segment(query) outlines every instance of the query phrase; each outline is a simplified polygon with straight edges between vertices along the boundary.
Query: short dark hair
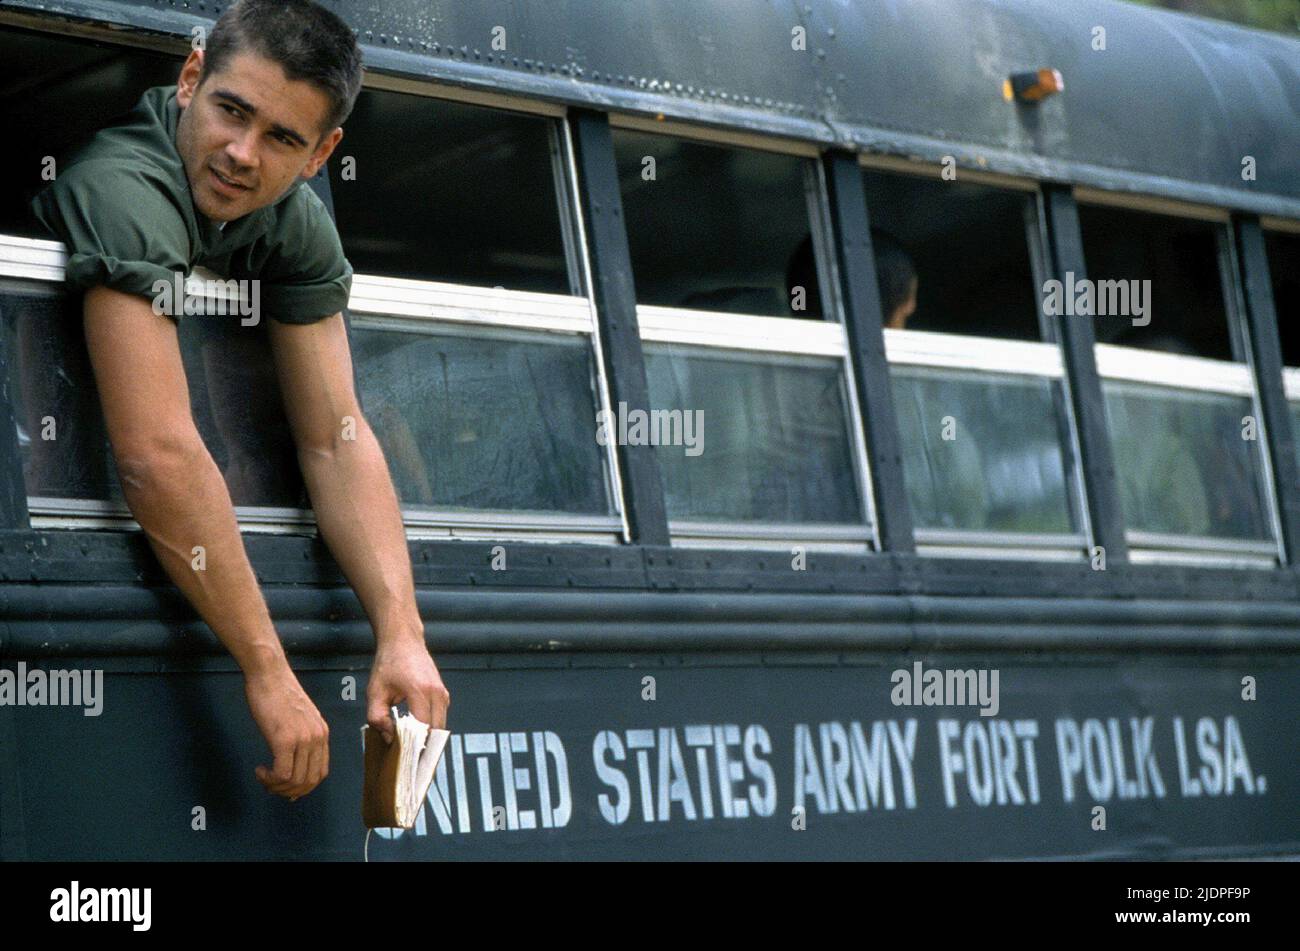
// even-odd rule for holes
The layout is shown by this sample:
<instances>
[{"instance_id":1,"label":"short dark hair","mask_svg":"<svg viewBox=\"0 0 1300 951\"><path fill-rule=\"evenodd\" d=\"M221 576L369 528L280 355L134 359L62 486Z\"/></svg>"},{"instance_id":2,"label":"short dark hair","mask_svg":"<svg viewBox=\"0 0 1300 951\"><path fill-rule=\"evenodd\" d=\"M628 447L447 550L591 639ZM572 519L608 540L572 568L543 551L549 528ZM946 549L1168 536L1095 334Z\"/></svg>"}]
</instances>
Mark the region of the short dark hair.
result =
<instances>
[{"instance_id":1,"label":"short dark hair","mask_svg":"<svg viewBox=\"0 0 1300 951\"><path fill-rule=\"evenodd\" d=\"M907 300L912 282L916 277L916 271L910 256L897 239L884 230L873 227L870 232L883 316L887 320L897 307Z\"/></svg>"},{"instance_id":2,"label":"short dark hair","mask_svg":"<svg viewBox=\"0 0 1300 951\"><path fill-rule=\"evenodd\" d=\"M201 84L208 76L220 73L231 57L244 52L254 52L279 64L289 80L309 82L328 96L331 106L322 135L343 123L350 114L361 89L362 77L362 58L353 30L334 13L308 0L239 0L222 14L213 27L207 40Z\"/></svg>"}]
</instances>

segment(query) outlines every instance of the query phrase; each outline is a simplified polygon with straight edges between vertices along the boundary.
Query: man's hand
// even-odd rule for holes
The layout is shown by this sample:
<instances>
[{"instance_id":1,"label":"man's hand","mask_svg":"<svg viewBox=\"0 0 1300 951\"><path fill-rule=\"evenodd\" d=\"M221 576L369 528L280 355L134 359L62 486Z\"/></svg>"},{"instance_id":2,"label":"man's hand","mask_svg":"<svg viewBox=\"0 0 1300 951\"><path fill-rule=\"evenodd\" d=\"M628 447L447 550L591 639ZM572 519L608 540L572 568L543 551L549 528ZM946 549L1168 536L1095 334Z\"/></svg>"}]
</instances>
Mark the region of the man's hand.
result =
<instances>
[{"instance_id":1,"label":"man's hand","mask_svg":"<svg viewBox=\"0 0 1300 951\"><path fill-rule=\"evenodd\" d=\"M432 658L422 640L411 637L401 640L384 640L379 644L367 689L367 719L371 727L378 729L390 744L393 740L396 727L389 710L392 705L405 701L413 715L433 728L444 729L450 698Z\"/></svg>"},{"instance_id":2,"label":"man's hand","mask_svg":"<svg viewBox=\"0 0 1300 951\"><path fill-rule=\"evenodd\" d=\"M294 800L312 791L327 776L329 763L328 726L287 665L282 670L248 675L245 680L246 696L255 722L270 746L274 762L273 768L257 765L255 774L269 792Z\"/></svg>"}]
</instances>

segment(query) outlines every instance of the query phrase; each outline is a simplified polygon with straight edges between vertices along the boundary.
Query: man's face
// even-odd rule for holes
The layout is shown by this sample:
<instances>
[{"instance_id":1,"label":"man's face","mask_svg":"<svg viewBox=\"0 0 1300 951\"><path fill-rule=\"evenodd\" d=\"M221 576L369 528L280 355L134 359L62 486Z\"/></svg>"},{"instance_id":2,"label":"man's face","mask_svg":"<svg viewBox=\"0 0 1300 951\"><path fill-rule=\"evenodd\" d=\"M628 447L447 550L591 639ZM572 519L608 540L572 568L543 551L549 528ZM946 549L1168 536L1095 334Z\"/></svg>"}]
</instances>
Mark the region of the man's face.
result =
<instances>
[{"instance_id":1,"label":"man's face","mask_svg":"<svg viewBox=\"0 0 1300 951\"><path fill-rule=\"evenodd\" d=\"M330 102L325 93L305 82L288 80L279 64L251 52L234 55L220 73L203 76L203 51L195 50L186 61L178 80L177 102L182 111L177 128L176 147L183 162L196 208L211 221L231 221L274 203L300 178L312 178L343 136L339 127L322 136Z\"/></svg>"}]
</instances>

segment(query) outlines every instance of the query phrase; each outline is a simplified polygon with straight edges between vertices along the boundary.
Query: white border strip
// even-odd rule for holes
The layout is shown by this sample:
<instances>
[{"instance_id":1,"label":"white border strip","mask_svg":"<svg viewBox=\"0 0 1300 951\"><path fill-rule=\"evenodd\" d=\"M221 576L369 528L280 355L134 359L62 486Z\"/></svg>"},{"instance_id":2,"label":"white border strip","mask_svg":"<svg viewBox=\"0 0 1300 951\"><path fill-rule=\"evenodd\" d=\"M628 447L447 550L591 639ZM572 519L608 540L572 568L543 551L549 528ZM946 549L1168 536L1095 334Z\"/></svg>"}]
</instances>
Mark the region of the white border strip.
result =
<instances>
[{"instance_id":1,"label":"white border strip","mask_svg":"<svg viewBox=\"0 0 1300 951\"><path fill-rule=\"evenodd\" d=\"M57 282L63 282L65 275L66 251L62 242L5 235L0 235L0 276Z\"/></svg>"},{"instance_id":2,"label":"white border strip","mask_svg":"<svg viewBox=\"0 0 1300 951\"><path fill-rule=\"evenodd\" d=\"M1283 367L1283 377L1285 394L1288 401L1300 401L1300 369L1289 367Z\"/></svg>"},{"instance_id":3,"label":"white border strip","mask_svg":"<svg viewBox=\"0 0 1300 951\"><path fill-rule=\"evenodd\" d=\"M354 275L349 305L352 313L389 317L399 317L513 327L553 332L591 334L593 327L592 311L587 298L561 295L382 277L371 275Z\"/></svg>"},{"instance_id":4,"label":"white border strip","mask_svg":"<svg viewBox=\"0 0 1300 951\"><path fill-rule=\"evenodd\" d=\"M886 329L884 337L887 360L892 364L971 370L1063 379L1064 370L1059 347L1050 343L982 337L924 331Z\"/></svg>"},{"instance_id":5,"label":"white border strip","mask_svg":"<svg viewBox=\"0 0 1300 951\"><path fill-rule=\"evenodd\" d=\"M1097 343L1095 349L1098 372L1104 378L1172 388L1195 392L1211 392L1244 397L1254 397L1254 388L1250 367L1246 364L1109 344Z\"/></svg>"},{"instance_id":6,"label":"white border strip","mask_svg":"<svg viewBox=\"0 0 1300 951\"><path fill-rule=\"evenodd\" d=\"M409 506L402 509L403 522L408 538L458 537L490 539L512 537L562 541L618 541L622 523L618 516L580 516L534 512L522 513L491 511L471 512L414 508ZM126 504L105 501L47 497L28 497L33 528L75 528L96 527L141 530ZM241 531L257 533L299 533L318 534L314 511L307 509L239 505L234 508Z\"/></svg>"},{"instance_id":7,"label":"white border strip","mask_svg":"<svg viewBox=\"0 0 1300 951\"><path fill-rule=\"evenodd\" d=\"M683 344L734 350L748 350L842 358L847 357L848 347L843 325L826 320L787 318L705 311L649 305L637 305L637 315L641 339L646 342Z\"/></svg>"}]
</instances>

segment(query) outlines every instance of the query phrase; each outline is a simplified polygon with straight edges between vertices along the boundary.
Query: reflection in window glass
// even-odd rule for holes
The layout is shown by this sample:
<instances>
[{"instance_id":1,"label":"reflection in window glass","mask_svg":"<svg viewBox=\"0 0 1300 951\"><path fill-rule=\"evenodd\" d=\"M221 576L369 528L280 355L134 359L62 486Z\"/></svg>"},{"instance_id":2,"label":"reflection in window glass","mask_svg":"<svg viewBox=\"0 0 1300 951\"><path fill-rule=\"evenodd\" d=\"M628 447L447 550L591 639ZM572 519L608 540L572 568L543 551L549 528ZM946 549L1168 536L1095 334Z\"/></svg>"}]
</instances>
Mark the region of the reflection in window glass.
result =
<instances>
[{"instance_id":1,"label":"reflection in window glass","mask_svg":"<svg viewBox=\"0 0 1300 951\"><path fill-rule=\"evenodd\" d=\"M998 376L897 365L891 369L908 493L915 525L920 529L950 529L1007 532L1066 533L1074 531L1054 399L1054 382L1043 378Z\"/></svg>"},{"instance_id":2,"label":"reflection in window glass","mask_svg":"<svg viewBox=\"0 0 1300 951\"><path fill-rule=\"evenodd\" d=\"M804 185L803 160L790 156L690 142L663 136L615 129L613 136L638 303L770 316L821 317ZM805 287L804 308L796 309L792 286Z\"/></svg>"},{"instance_id":3,"label":"reflection in window glass","mask_svg":"<svg viewBox=\"0 0 1300 951\"><path fill-rule=\"evenodd\" d=\"M1107 315L1099 303L1094 325L1098 342L1227 360L1236 359L1220 279L1216 233L1221 224L1084 204L1079 211L1088 280L1096 283L1098 300L1105 296ZM1126 314L1114 313L1123 309L1124 293L1129 301ZM1102 281L1110 282L1104 295Z\"/></svg>"},{"instance_id":4,"label":"reflection in window glass","mask_svg":"<svg viewBox=\"0 0 1300 951\"><path fill-rule=\"evenodd\" d=\"M719 358L685 346L646 344L646 366L652 410L683 410L683 445L660 445L657 450L669 518L732 521L863 524L864 516L847 424L848 412L841 364L836 360L734 353ZM694 445L686 445L685 414L703 423L694 430Z\"/></svg>"},{"instance_id":5,"label":"reflection in window glass","mask_svg":"<svg viewBox=\"0 0 1300 951\"><path fill-rule=\"evenodd\" d=\"M59 286L0 280L0 319L3 323L11 399L13 403L18 442L28 495L64 499L122 499L82 330L80 294L68 295Z\"/></svg>"},{"instance_id":6,"label":"reflection in window glass","mask_svg":"<svg viewBox=\"0 0 1300 951\"><path fill-rule=\"evenodd\" d=\"M1255 442L1242 439L1242 418L1253 414L1248 397L1179 390L1107 380L1103 385L1123 509L1129 530L1242 539L1269 539L1271 535L1262 489L1264 483Z\"/></svg>"},{"instance_id":7,"label":"reflection in window glass","mask_svg":"<svg viewBox=\"0 0 1300 951\"><path fill-rule=\"evenodd\" d=\"M187 316L179 322L179 340L196 427L223 475L234 505L309 508L310 504L298 466L296 446L286 416L264 321L249 327L242 326L237 316Z\"/></svg>"},{"instance_id":8,"label":"reflection in window glass","mask_svg":"<svg viewBox=\"0 0 1300 951\"><path fill-rule=\"evenodd\" d=\"M357 273L565 294L570 292L546 119L412 95L364 90L345 126L345 137L329 164L337 224L346 255ZM404 143L400 162L394 160L394 140Z\"/></svg>"},{"instance_id":9,"label":"reflection in window glass","mask_svg":"<svg viewBox=\"0 0 1300 951\"><path fill-rule=\"evenodd\" d=\"M1025 214L1032 197L1017 191L864 169L864 183L872 227L872 241L884 322L886 327L1039 341L1038 306L1026 233Z\"/></svg>"},{"instance_id":10,"label":"reflection in window glass","mask_svg":"<svg viewBox=\"0 0 1300 951\"><path fill-rule=\"evenodd\" d=\"M407 506L503 511L516 510L608 515L613 512L604 465L604 450L596 443L596 414L591 347L586 337L475 330L472 337L444 327L433 333L354 328L353 353L358 372L365 415L382 446L400 499Z\"/></svg>"},{"instance_id":11,"label":"reflection in window glass","mask_svg":"<svg viewBox=\"0 0 1300 951\"><path fill-rule=\"evenodd\" d=\"M67 294L60 286L0 281L0 316L4 326L17 431L28 496L124 502L86 348L81 316L81 294ZM179 339L194 418L203 440L226 480L234 505L305 507L308 503L297 464L296 451L286 420L264 327L231 327L239 318L188 316L180 321Z\"/></svg>"}]
</instances>

